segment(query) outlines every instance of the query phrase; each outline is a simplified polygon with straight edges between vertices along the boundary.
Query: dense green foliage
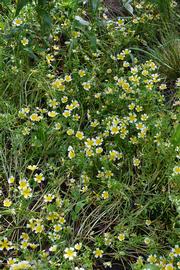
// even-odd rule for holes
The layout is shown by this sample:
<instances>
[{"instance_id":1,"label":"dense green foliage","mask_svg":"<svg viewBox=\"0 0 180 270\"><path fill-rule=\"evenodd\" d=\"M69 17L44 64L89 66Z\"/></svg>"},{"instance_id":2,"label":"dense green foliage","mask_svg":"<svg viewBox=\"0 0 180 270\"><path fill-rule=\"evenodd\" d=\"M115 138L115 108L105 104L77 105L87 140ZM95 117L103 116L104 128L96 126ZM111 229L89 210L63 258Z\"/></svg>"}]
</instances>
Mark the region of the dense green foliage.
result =
<instances>
[{"instance_id":1,"label":"dense green foliage","mask_svg":"<svg viewBox=\"0 0 180 270\"><path fill-rule=\"evenodd\" d=\"M122 1L122 15L112 16L104 2L95 0L88 1L58 0L54 1L3 1L0 5L0 171L0 213L1 217L0 238L0 269L76 270L109 269L114 265L118 265L119 269L152 269L171 270L180 268L179 260L180 212L179 180L180 170L179 162L180 154L179 102L180 80L179 62L180 57L179 26L179 6L173 1Z\"/></svg>"}]
</instances>

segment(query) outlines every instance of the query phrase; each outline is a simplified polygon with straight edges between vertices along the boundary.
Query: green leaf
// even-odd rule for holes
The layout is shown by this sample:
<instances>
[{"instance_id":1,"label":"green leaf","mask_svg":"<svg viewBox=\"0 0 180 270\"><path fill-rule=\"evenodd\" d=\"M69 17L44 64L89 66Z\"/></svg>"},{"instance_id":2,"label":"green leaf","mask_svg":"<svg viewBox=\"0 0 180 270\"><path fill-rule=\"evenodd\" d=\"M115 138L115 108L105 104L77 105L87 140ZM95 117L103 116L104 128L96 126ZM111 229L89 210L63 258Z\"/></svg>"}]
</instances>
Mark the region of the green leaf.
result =
<instances>
[{"instance_id":1,"label":"green leaf","mask_svg":"<svg viewBox=\"0 0 180 270\"><path fill-rule=\"evenodd\" d=\"M5 3L3 4L7 5L11 4L11 1L9 0L1 0L1 3Z\"/></svg>"},{"instance_id":2,"label":"green leaf","mask_svg":"<svg viewBox=\"0 0 180 270\"><path fill-rule=\"evenodd\" d=\"M32 0L18 0L17 5L16 12L16 16L18 16L18 15L24 6L25 6L30 3L32 3Z\"/></svg>"},{"instance_id":3,"label":"green leaf","mask_svg":"<svg viewBox=\"0 0 180 270\"><path fill-rule=\"evenodd\" d=\"M71 216L72 216L72 220L75 221L78 219L78 215L74 212L76 211L72 211Z\"/></svg>"},{"instance_id":4,"label":"green leaf","mask_svg":"<svg viewBox=\"0 0 180 270\"><path fill-rule=\"evenodd\" d=\"M29 57L32 59L37 60L38 58L34 53L31 48L24 48L23 50L28 53Z\"/></svg>"},{"instance_id":5,"label":"green leaf","mask_svg":"<svg viewBox=\"0 0 180 270\"><path fill-rule=\"evenodd\" d=\"M97 45L97 41L96 37L92 32L89 36L90 43L92 50L96 51Z\"/></svg>"},{"instance_id":6,"label":"green leaf","mask_svg":"<svg viewBox=\"0 0 180 270\"><path fill-rule=\"evenodd\" d=\"M38 5L45 6L47 4L47 0L38 0Z\"/></svg>"},{"instance_id":7,"label":"green leaf","mask_svg":"<svg viewBox=\"0 0 180 270\"><path fill-rule=\"evenodd\" d=\"M3 30L4 30L5 25L4 24L3 22L0 22L0 29Z\"/></svg>"},{"instance_id":8,"label":"green leaf","mask_svg":"<svg viewBox=\"0 0 180 270\"><path fill-rule=\"evenodd\" d=\"M98 0L91 0L92 11L93 10L95 13L97 11L100 1Z\"/></svg>"},{"instance_id":9,"label":"green leaf","mask_svg":"<svg viewBox=\"0 0 180 270\"><path fill-rule=\"evenodd\" d=\"M172 139L172 143L175 145L178 145L180 142L180 123L176 128L173 135L171 141Z\"/></svg>"},{"instance_id":10,"label":"green leaf","mask_svg":"<svg viewBox=\"0 0 180 270\"><path fill-rule=\"evenodd\" d=\"M152 264L146 264L144 268L142 269L145 270L159 270L161 269L157 266Z\"/></svg>"},{"instance_id":11,"label":"green leaf","mask_svg":"<svg viewBox=\"0 0 180 270\"><path fill-rule=\"evenodd\" d=\"M89 24L89 22L85 20L81 17L79 16L75 16L75 20L78 21L81 25L88 26Z\"/></svg>"},{"instance_id":12,"label":"green leaf","mask_svg":"<svg viewBox=\"0 0 180 270\"><path fill-rule=\"evenodd\" d=\"M39 8L37 8L37 11L39 18L42 30L42 31L46 32L50 30L51 26L51 18L49 14L46 10Z\"/></svg>"},{"instance_id":13,"label":"green leaf","mask_svg":"<svg viewBox=\"0 0 180 270\"><path fill-rule=\"evenodd\" d=\"M73 199L77 201L77 199L78 201L80 197L80 193L79 189L74 189L71 194L72 194Z\"/></svg>"},{"instance_id":14,"label":"green leaf","mask_svg":"<svg viewBox=\"0 0 180 270\"><path fill-rule=\"evenodd\" d=\"M124 5L123 3L125 9L132 15L133 15L133 10L134 12L132 5L130 4L131 2L131 0L129 1L124 1Z\"/></svg>"},{"instance_id":15,"label":"green leaf","mask_svg":"<svg viewBox=\"0 0 180 270\"><path fill-rule=\"evenodd\" d=\"M76 206L75 207L75 213L78 214L82 208L83 208L86 203L86 201L82 200L84 201L81 201L77 202Z\"/></svg>"},{"instance_id":16,"label":"green leaf","mask_svg":"<svg viewBox=\"0 0 180 270\"><path fill-rule=\"evenodd\" d=\"M78 219L78 215L79 213L86 203L86 200L84 200L77 202L77 203L74 210L71 212L71 214L73 221L76 221Z\"/></svg>"}]
</instances>

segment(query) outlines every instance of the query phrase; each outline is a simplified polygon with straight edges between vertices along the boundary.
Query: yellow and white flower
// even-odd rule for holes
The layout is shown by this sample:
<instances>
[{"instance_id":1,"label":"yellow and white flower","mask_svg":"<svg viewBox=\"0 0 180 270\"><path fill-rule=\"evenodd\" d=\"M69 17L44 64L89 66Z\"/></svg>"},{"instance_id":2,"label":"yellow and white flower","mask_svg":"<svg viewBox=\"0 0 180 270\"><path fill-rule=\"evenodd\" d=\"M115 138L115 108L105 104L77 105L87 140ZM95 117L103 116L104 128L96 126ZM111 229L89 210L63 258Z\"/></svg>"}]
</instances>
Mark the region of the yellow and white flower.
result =
<instances>
[{"instance_id":1,"label":"yellow and white flower","mask_svg":"<svg viewBox=\"0 0 180 270\"><path fill-rule=\"evenodd\" d=\"M124 233L120 233L117 237L119 241L124 241L125 239L125 234Z\"/></svg>"},{"instance_id":2,"label":"yellow and white flower","mask_svg":"<svg viewBox=\"0 0 180 270\"><path fill-rule=\"evenodd\" d=\"M86 91L90 90L91 87L91 83L89 82L84 82L82 85L85 91L86 89Z\"/></svg>"},{"instance_id":3,"label":"yellow and white flower","mask_svg":"<svg viewBox=\"0 0 180 270\"><path fill-rule=\"evenodd\" d=\"M42 173L38 174L35 174L34 178L35 182L40 183L45 180L45 178Z\"/></svg>"},{"instance_id":4,"label":"yellow and white flower","mask_svg":"<svg viewBox=\"0 0 180 270\"><path fill-rule=\"evenodd\" d=\"M25 38L21 39L21 44L24 46L28 45L29 41L28 39L24 37Z\"/></svg>"},{"instance_id":5,"label":"yellow and white flower","mask_svg":"<svg viewBox=\"0 0 180 270\"><path fill-rule=\"evenodd\" d=\"M10 199L6 198L7 199L4 199L3 203L4 207L10 207L12 205L12 201Z\"/></svg>"},{"instance_id":6,"label":"yellow and white flower","mask_svg":"<svg viewBox=\"0 0 180 270\"><path fill-rule=\"evenodd\" d=\"M20 26L23 22L24 21L20 18L17 18L13 20L13 25L16 26Z\"/></svg>"},{"instance_id":7,"label":"yellow and white flower","mask_svg":"<svg viewBox=\"0 0 180 270\"><path fill-rule=\"evenodd\" d=\"M93 253L96 259L97 258L101 258L103 255L103 250L102 250L98 248L96 248L96 249Z\"/></svg>"},{"instance_id":8,"label":"yellow and white flower","mask_svg":"<svg viewBox=\"0 0 180 270\"><path fill-rule=\"evenodd\" d=\"M8 183L11 184L13 184L15 181L15 177L14 176L10 176L8 179Z\"/></svg>"},{"instance_id":9,"label":"yellow and white flower","mask_svg":"<svg viewBox=\"0 0 180 270\"><path fill-rule=\"evenodd\" d=\"M102 195L100 196L105 200L109 199L109 195L108 191L103 191Z\"/></svg>"},{"instance_id":10,"label":"yellow and white flower","mask_svg":"<svg viewBox=\"0 0 180 270\"><path fill-rule=\"evenodd\" d=\"M66 248L64 252L64 257L65 259L69 259L71 262L77 255L77 253L73 247L69 247L71 248Z\"/></svg>"}]
</instances>

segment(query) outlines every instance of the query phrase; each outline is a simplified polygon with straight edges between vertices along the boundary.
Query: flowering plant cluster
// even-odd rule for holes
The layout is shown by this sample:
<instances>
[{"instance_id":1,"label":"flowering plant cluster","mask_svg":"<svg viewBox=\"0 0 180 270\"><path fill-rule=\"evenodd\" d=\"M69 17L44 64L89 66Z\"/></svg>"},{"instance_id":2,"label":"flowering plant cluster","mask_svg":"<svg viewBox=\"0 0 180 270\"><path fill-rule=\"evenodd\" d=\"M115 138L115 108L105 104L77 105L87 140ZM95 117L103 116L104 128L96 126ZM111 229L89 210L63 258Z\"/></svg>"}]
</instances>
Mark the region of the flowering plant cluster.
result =
<instances>
[{"instance_id":1,"label":"flowering plant cluster","mask_svg":"<svg viewBox=\"0 0 180 270\"><path fill-rule=\"evenodd\" d=\"M122 269L156 269L171 270L180 268L179 262L180 250L178 245L180 205L178 196L180 168L179 161L180 149L177 143L178 134L178 99L170 109L166 104L165 90L169 87L159 72L159 67L151 58L145 59L132 47L138 44L142 45L146 41L145 26L149 29L151 24L160 22L160 15L154 6L143 1L134 1L135 15L111 18L105 5L101 2L96 10L85 1L52 1L51 17L52 23L50 34L43 36L35 15L33 7L27 5L16 18L12 17L15 13L15 4L11 4L11 13L5 6L1 6L7 14L0 23L0 29L2 36L2 70L0 76L2 93L0 123L1 134L0 201L1 226L0 231L0 268L12 270L23 269L74 270L109 269L116 263ZM180 78L174 82L174 87L178 93L180 86ZM169 246L173 247L168 256L167 251Z\"/></svg>"}]
</instances>

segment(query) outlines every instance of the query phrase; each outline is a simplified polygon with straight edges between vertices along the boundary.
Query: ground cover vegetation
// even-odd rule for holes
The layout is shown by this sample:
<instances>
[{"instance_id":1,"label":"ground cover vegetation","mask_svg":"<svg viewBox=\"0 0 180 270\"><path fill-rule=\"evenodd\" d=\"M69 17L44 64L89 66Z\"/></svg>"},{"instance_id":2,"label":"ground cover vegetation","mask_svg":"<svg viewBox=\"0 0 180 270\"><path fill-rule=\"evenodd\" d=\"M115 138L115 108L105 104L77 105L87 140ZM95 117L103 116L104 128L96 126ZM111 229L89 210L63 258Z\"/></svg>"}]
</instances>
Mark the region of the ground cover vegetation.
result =
<instances>
[{"instance_id":1,"label":"ground cover vegetation","mask_svg":"<svg viewBox=\"0 0 180 270\"><path fill-rule=\"evenodd\" d=\"M179 243L180 229L180 166L179 162L180 154L179 100L180 86L180 40L179 36L180 16L178 1L165 0L151 1L100 1L56 0L20 1L2 0L0 4L0 221L0 269L88 270L97 269L171 270L180 269L180 247Z\"/></svg>"}]
</instances>

